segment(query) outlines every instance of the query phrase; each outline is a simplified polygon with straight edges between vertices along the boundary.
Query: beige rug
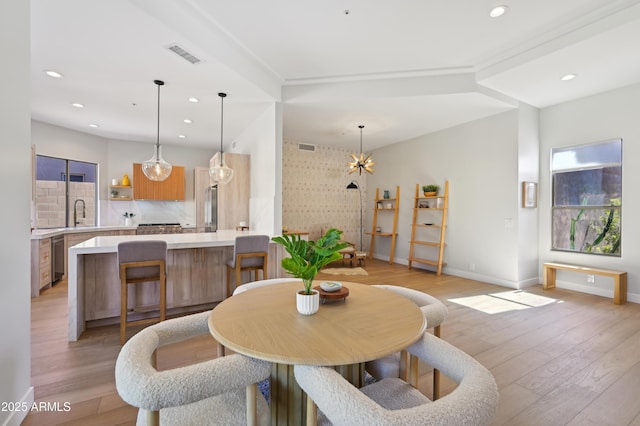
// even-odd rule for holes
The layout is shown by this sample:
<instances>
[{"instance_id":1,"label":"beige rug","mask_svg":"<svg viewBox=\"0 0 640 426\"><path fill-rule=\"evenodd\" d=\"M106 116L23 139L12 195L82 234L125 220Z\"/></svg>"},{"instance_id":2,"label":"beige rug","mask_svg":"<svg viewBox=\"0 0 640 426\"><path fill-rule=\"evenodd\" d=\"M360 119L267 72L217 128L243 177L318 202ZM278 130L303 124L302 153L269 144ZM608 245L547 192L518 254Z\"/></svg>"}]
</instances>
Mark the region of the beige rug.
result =
<instances>
[{"instance_id":1,"label":"beige rug","mask_svg":"<svg viewBox=\"0 0 640 426\"><path fill-rule=\"evenodd\" d=\"M329 268L323 269L319 272L333 275L369 275L362 267L345 267L343 268Z\"/></svg>"}]
</instances>

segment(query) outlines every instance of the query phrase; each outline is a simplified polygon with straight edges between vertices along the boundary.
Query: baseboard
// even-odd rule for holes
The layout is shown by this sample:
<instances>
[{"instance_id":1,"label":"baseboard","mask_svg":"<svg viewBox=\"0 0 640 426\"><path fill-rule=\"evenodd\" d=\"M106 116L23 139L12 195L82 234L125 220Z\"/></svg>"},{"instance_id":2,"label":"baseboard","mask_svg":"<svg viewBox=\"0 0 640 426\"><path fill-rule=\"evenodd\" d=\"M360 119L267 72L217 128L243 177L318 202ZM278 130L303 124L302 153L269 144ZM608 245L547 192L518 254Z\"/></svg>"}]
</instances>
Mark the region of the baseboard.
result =
<instances>
[{"instance_id":1,"label":"baseboard","mask_svg":"<svg viewBox=\"0 0 640 426\"><path fill-rule=\"evenodd\" d=\"M539 283L537 282L531 284L531 280L527 280L518 282L514 281L506 280L484 275L473 272L454 269L455 268L443 267L443 273L468 279L496 285L508 288L516 289L520 289ZM537 278L532 280L537 281Z\"/></svg>"},{"instance_id":2,"label":"baseboard","mask_svg":"<svg viewBox=\"0 0 640 426\"><path fill-rule=\"evenodd\" d=\"M542 277L535 277L520 281L510 281L463 270L460 270L444 266L442 272L445 274L482 282L501 286L518 290L537 285L542 284ZM613 289L606 289L557 280L555 287L613 299ZM435 272L437 268L415 262L411 268ZM640 294L632 293L627 292L627 302L640 303ZM394 263L408 266L408 261L405 259L395 258ZM389 261L389 256L374 254L373 258L380 260Z\"/></svg>"},{"instance_id":3,"label":"baseboard","mask_svg":"<svg viewBox=\"0 0 640 426\"><path fill-rule=\"evenodd\" d=\"M607 289L599 287L583 285L571 282L563 281L556 280L556 288L560 288L579 292L603 297L608 298L613 300L614 293L613 288ZM640 303L640 294L632 293L627 292L627 301L634 303Z\"/></svg>"},{"instance_id":4,"label":"baseboard","mask_svg":"<svg viewBox=\"0 0 640 426\"><path fill-rule=\"evenodd\" d=\"M34 388L35 387L31 386L20 401L15 401L21 408L21 409L11 411L10 415L3 424L3 426L20 426L23 421L26 417L34 403ZM22 407L26 408L22 410Z\"/></svg>"},{"instance_id":5,"label":"baseboard","mask_svg":"<svg viewBox=\"0 0 640 426\"><path fill-rule=\"evenodd\" d=\"M507 280L500 279L493 277L462 270L459 270L445 266L441 269L444 274L451 275L473 280L515 289L521 289L535 285L542 283L539 276L516 282ZM435 267L417 262L413 262L412 268L417 269L434 272L437 272ZM397 264L408 265L407 259L394 258L394 263ZM389 256L374 254L373 258L380 260L389 261Z\"/></svg>"}]
</instances>

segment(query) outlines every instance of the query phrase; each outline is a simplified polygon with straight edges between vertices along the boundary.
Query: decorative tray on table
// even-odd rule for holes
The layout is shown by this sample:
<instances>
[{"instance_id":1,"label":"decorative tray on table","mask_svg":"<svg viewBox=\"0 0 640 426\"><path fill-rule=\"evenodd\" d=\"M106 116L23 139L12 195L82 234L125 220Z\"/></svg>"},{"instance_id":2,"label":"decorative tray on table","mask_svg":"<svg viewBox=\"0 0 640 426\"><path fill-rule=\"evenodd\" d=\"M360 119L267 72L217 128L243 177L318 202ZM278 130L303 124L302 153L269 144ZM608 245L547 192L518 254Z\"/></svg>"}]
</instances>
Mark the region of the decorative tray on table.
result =
<instances>
[{"instance_id":1,"label":"decorative tray on table","mask_svg":"<svg viewBox=\"0 0 640 426\"><path fill-rule=\"evenodd\" d=\"M349 289L338 282L329 281L325 281L319 285L314 287L314 289L319 291L320 297L323 304L327 300L336 300L345 299L349 294Z\"/></svg>"}]
</instances>

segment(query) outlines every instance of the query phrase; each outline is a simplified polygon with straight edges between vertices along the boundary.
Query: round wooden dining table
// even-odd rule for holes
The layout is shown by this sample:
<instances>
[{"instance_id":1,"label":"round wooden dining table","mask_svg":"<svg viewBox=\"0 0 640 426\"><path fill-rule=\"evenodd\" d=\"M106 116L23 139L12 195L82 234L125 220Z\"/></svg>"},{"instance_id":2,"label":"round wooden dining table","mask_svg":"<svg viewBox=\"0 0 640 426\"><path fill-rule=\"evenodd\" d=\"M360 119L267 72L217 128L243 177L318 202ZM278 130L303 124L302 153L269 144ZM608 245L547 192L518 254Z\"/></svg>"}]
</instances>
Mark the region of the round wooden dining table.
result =
<instances>
[{"instance_id":1,"label":"round wooden dining table","mask_svg":"<svg viewBox=\"0 0 640 426\"><path fill-rule=\"evenodd\" d=\"M317 365L334 367L357 386L361 386L364 375L364 362L386 356L406 348L418 340L426 331L426 322L420 308L408 299L384 289L352 282L341 282L349 291L349 296L342 300L331 300L321 304L318 312L309 316L298 313L296 307L296 292L302 288L302 281L293 279L289 282L257 287L226 299L213 309L209 318L209 328L212 335L219 343L237 353L273 362L271 382L271 400L272 424L303 424L305 416L305 399L293 376L293 365Z\"/></svg>"}]
</instances>

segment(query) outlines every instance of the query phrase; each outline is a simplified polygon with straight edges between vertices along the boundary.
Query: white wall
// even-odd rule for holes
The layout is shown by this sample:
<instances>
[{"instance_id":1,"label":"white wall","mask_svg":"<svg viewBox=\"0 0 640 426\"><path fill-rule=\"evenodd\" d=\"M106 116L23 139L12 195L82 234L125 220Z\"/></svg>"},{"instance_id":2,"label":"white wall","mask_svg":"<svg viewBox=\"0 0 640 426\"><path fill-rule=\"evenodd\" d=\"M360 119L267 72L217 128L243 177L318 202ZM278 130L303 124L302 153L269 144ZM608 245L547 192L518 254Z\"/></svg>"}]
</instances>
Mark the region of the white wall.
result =
<instances>
[{"instance_id":1,"label":"white wall","mask_svg":"<svg viewBox=\"0 0 640 426\"><path fill-rule=\"evenodd\" d=\"M98 164L99 210L99 225L121 225L123 221L122 212L135 212L135 222L179 222L185 225L194 224L195 219L194 186L194 168L198 166L208 167L209 159L213 154L213 149L188 148L175 145L162 145L163 157L171 164L185 167L185 202L165 201L109 201L109 182L114 178L121 180L125 172L132 180L133 174L133 163L140 163L150 158L153 154L153 144L149 143L107 139L81 132L33 120L31 124L32 140L38 154L89 162Z\"/></svg>"},{"instance_id":2,"label":"white wall","mask_svg":"<svg viewBox=\"0 0 640 426\"><path fill-rule=\"evenodd\" d=\"M376 172L367 176L367 206L373 206L376 187L394 191L397 184L401 191L397 242L395 256L398 263L407 263L411 226L413 202L416 184L437 183L443 188L445 181L450 180L450 198L444 259L447 265L444 269L445 273L472 278L516 288L521 286L518 270L518 235L517 220L519 211L518 133L519 111L511 111L376 150L373 154ZM390 242L380 238L376 240L376 257L388 259ZM372 217L368 214L365 229L370 229ZM514 226L505 226L505 221L510 222ZM470 264L474 264L474 271L470 271Z\"/></svg>"},{"instance_id":3,"label":"white wall","mask_svg":"<svg viewBox=\"0 0 640 426\"><path fill-rule=\"evenodd\" d=\"M0 303L0 322L3 326L3 336L0 342L0 403L25 402L30 406L34 399L30 376L31 353L30 346L30 236L31 169L30 110L30 23L29 2L21 0L3 0L0 4L0 49L4 54L0 93L0 139L2 146L2 155L0 161L0 176L4 186L3 193L9 208L3 209L2 239L0 243L0 256L3 275ZM0 413L0 424L18 425L27 413L26 411L2 411Z\"/></svg>"},{"instance_id":4,"label":"white wall","mask_svg":"<svg viewBox=\"0 0 640 426\"><path fill-rule=\"evenodd\" d=\"M276 200L281 199L280 195L276 196L277 192L281 191L281 180L278 186L278 176L281 176L281 155L277 151L282 149L281 131L282 121L281 108L279 104L273 103L259 117L236 138L232 152L249 154L251 158L251 174L250 185L251 189L250 202L250 228L260 232L271 234L281 232L281 212L281 206L276 207ZM276 164L279 157L280 165Z\"/></svg>"},{"instance_id":5,"label":"white wall","mask_svg":"<svg viewBox=\"0 0 640 426\"><path fill-rule=\"evenodd\" d=\"M521 185L523 181L539 183L539 159L540 155L539 130L539 110L526 104L520 104L518 112L518 181L520 185L517 189L519 203L522 207L522 194ZM538 254L538 241L539 231L538 220L541 208L525 208L520 207L515 225L518 231L518 271L517 280L524 285L534 285L539 283L538 272L539 259Z\"/></svg>"},{"instance_id":6,"label":"white wall","mask_svg":"<svg viewBox=\"0 0 640 426\"><path fill-rule=\"evenodd\" d=\"M540 172L540 237L539 241L540 269L543 262L554 260L592 266L628 271L628 299L640 304L640 246L636 239L640 232L640 200L636 186L640 179L640 122L637 115L640 110L640 85L634 85L620 89L543 109L540 115L540 137L541 141ZM606 140L618 137L623 138L623 164L622 257L613 257L551 251L551 216L550 212L551 186L549 164L551 148ZM586 275L559 271L557 279L558 286L610 297L613 293L610 279L597 276L595 284L586 285Z\"/></svg>"},{"instance_id":7,"label":"white wall","mask_svg":"<svg viewBox=\"0 0 640 426\"><path fill-rule=\"evenodd\" d=\"M169 223L178 222L185 226L195 225L194 178L194 167L208 167L210 158L214 152L214 146L210 149L188 148L175 145L162 145L162 157L171 164L185 167L185 201L108 201L108 185L112 178L122 179L123 174L127 173L131 179L133 175L133 163L141 163L151 158L154 152L153 144L131 141L107 140L108 152L106 167L107 174L101 182L100 189L102 224L116 224L123 220L122 213L126 211L136 214L134 218L135 223Z\"/></svg>"}]
</instances>

